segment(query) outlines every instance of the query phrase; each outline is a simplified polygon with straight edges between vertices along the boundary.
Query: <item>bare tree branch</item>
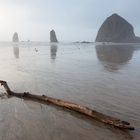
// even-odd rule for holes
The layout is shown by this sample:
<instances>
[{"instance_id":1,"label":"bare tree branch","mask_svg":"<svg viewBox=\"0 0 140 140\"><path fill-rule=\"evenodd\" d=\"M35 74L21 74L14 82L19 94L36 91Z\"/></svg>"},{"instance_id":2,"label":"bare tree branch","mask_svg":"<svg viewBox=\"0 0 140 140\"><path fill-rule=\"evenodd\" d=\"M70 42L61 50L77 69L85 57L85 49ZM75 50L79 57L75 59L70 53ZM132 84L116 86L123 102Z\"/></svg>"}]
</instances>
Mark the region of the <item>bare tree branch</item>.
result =
<instances>
[{"instance_id":1,"label":"bare tree branch","mask_svg":"<svg viewBox=\"0 0 140 140\"><path fill-rule=\"evenodd\" d=\"M29 99L34 101L35 100L41 102L50 103L54 105L69 109L83 114L90 117L95 119L106 124L108 124L116 127L122 129L134 130L134 127L130 126L130 123L129 123L125 121L121 121L121 120L114 117L109 116L96 111L89 108L88 107L73 103L65 101L58 99L52 98L44 95L40 96L41 95L35 95L31 94L28 92L20 93L16 93L12 91L11 90L8 85L6 81L4 81L0 80L1 85L4 87L8 95L13 96L20 98Z\"/></svg>"}]
</instances>

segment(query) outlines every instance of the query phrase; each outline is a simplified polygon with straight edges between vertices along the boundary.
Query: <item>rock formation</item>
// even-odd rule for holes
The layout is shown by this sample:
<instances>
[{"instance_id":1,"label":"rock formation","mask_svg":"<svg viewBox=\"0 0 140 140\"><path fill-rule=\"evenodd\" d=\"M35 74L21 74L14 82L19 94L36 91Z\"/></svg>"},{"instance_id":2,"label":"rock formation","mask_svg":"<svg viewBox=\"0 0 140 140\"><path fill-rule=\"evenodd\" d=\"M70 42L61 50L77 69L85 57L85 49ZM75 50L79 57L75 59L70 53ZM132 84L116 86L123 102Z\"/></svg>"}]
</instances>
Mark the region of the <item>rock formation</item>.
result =
<instances>
[{"instance_id":1,"label":"rock formation","mask_svg":"<svg viewBox=\"0 0 140 140\"><path fill-rule=\"evenodd\" d=\"M51 30L50 33L50 42L58 42L56 35L54 30Z\"/></svg>"},{"instance_id":2,"label":"rock formation","mask_svg":"<svg viewBox=\"0 0 140 140\"><path fill-rule=\"evenodd\" d=\"M114 14L112 15L106 19L102 25L101 26L97 34L96 40L94 41L99 42L123 42L128 43L126 42L131 43L140 42L140 38L135 36L134 30L132 25L125 20L125 19L118 15L116 14Z\"/></svg>"},{"instance_id":3,"label":"rock formation","mask_svg":"<svg viewBox=\"0 0 140 140\"><path fill-rule=\"evenodd\" d=\"M12 39L13 42L19 42L19 38L17 32L15 32Z\"/></svg>"}]
</instances>

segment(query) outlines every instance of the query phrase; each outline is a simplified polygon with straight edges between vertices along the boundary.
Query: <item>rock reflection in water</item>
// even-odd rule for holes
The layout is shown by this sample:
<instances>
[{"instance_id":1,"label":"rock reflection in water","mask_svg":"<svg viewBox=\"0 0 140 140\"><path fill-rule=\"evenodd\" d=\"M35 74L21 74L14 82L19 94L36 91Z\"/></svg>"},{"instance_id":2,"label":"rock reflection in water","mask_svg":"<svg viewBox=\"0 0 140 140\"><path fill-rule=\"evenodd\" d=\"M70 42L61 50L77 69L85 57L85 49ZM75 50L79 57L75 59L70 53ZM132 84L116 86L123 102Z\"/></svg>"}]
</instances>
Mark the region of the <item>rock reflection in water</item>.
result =
<instances>
[{"instance_id":1,"label":"rock reflection in water","mask_svg":"<svg viewBox=\"0 0 140 140\"><path fill-rule=\"evenodd\" d=\"M50 54L51 60L55 61L58 47L57 46L56 44L51 44L50 47Z\"/></svg>"},{"instance_id":2,"label":"rock reflection in water","mask_svg":"<svg viewBox=\"0 0 140 140\"><path fill-rule=\"evenodd\" d=\"M134 49L133 46L129 46L117 45L97 45L96 47L96 51L97 57L102 63L107 70L118 70L120 67L121 66L125 64L130 60L131 60L133 53Z\"/></svg>"},{"instance_id":3,"label":"rock reflection in water","mask_svg":"<svg viewBox=\"0 0 140 140\"><path fill-rule=\"evenodd\" d=\"M18 60L19 56L19 45L17 44L13 44L13 51L15 58L17 58Z\"/></svg>"}]
</instances>

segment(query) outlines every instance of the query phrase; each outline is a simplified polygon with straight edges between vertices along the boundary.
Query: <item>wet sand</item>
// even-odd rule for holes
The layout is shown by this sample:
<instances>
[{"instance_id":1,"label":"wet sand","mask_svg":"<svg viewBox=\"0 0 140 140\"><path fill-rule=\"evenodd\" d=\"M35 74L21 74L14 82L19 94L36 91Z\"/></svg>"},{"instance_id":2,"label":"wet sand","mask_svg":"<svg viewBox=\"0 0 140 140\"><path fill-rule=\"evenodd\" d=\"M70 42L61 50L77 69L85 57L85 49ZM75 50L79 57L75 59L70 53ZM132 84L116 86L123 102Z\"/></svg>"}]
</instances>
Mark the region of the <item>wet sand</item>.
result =
<instances>
[{"instance_id":1,"label":"wet sand","mask_svg":"<svg viewBox=\"0 0 140 140\"><path fill-rule=\"evenodd\" d=\"M14 98L8 98L0 99L0 135L2 140L36 140L40 139L45 140L69 140L73 139L88 140L96 139L97 140L105 139L112 140L138 140L140 136L140 92L139 86L140 84L140 61L139 63L140 55L140 50L139 52L140 45L134 46L113 45L105 46L94 46L93 44L89 44L63 45L63 44L47 46L39 45L6 46L0 46L0 79L8 81L10 87L15 91L28 91L34 94L45 94L52 97L58 98L88 106L106 114L114 116L129 122L134 126L136 130L131 132L125 132L103 124L94 120L77 113L62 109L58 107L36 103L31 101ZM4 91L2 87L0 87L0 93ZM39 51L35 52L35 47Z\"/></svg>"}]
</instances>

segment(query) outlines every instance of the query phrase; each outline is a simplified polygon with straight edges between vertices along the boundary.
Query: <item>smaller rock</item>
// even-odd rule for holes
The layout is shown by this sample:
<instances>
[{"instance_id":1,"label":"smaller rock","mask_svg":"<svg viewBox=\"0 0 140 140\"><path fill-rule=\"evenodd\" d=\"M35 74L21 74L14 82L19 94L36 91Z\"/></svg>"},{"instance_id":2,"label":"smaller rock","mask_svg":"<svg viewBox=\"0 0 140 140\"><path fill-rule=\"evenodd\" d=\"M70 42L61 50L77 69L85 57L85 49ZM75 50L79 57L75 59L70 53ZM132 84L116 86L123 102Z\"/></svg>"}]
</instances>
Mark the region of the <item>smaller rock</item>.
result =
<instances>
[{"instance_id":1,"label":"smaller rock","mask_svg":"<svg viewBox=\"0 0 140 140\"><path fill-rule=\"evenodd\" d=\"M17 32L15 32L12 39L13 42L19 42L19 38Z\"/></svg>"},{"instance_id":2,"label":"smaller rock","mask_svg":"<svg viewBox=\"0 0 140 140\"><path fill-rule=\"evenodd\" d=\"M50 33L50 42L58 42L56 35L54 30L51 30Z\"/></svg>"}]
</instances>

